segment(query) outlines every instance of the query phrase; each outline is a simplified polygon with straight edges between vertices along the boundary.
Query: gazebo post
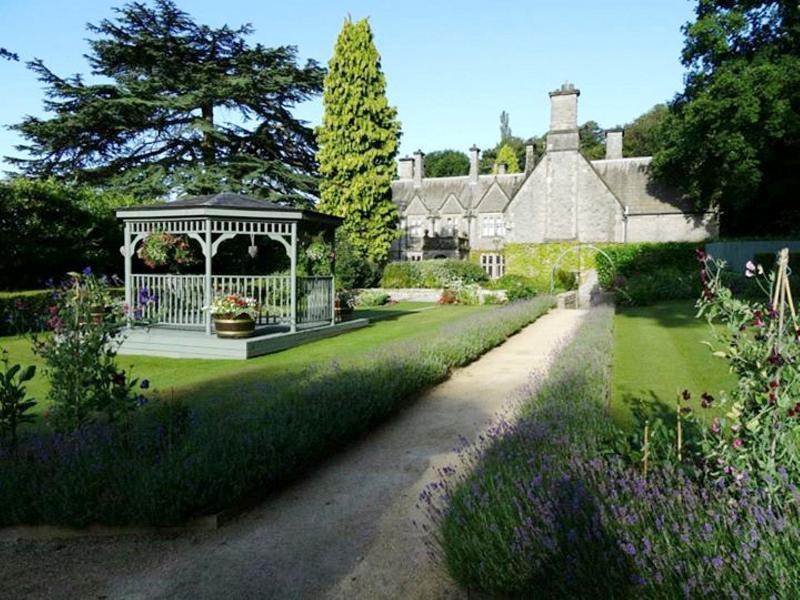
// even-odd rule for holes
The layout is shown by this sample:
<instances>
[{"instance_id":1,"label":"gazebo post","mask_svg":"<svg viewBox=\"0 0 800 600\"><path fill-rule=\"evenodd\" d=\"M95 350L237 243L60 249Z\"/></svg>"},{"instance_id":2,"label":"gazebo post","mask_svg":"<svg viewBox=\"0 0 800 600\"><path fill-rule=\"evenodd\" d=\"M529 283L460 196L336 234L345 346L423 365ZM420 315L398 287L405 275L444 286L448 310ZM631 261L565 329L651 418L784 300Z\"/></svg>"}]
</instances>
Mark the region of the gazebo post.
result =
<instances>
[{"instance_id":1,"label":"gazebo post","mask_svg":"<svg viewBox=\"0 0 800 600\"><path fill-rule=\"evenodd\" d=\"M131 236L131 226L129 222L125 220L124 227L124 239L123 243L124 269L125 302L128 308L128 313L127 317L130 324L130 317L133 313L132 276L132 259Z\"/></svg>"},{"instance_id":2,"label":"gazebo post","mask_svg":"<svg viewBox=\"0 0 800 600\"><path fill-rule=\"evenodd\" d=\"M297 279L296 274L297 252L297 223L291 223L290 246L290 288L291 292L290 317L290 333L296 332L297 324Z\"/></svg>"},{"instance_id":3,"label":"gazebo post","mask_svg":"<svg viewBox=\"0 0 800 600\"><path fill-rule=\"evenodd\" d=\"M205 257L204 297L204 307L210 307L212 300L212 241L211 220L206 218L205 244L203 250ZM211 314L210 310L205 310L205 326L206 334L211 335Z\"/></svg>"}]
</instances>

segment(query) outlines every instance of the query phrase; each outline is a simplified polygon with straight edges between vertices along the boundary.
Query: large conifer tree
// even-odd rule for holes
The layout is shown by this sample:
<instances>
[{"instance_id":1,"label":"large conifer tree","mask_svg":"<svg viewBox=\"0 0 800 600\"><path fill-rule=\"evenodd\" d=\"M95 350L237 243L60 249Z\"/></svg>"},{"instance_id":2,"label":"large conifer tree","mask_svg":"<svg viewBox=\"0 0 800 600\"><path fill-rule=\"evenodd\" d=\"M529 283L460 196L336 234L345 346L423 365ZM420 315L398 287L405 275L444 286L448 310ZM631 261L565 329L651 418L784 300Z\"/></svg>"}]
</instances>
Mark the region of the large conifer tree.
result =
<instances>
[{"instance_id":1,"label":"large conifer tree","mask_svg":"<svg viewBox=\"0 0 800 600\"><path fill-rule=\"evenodd\" d=\"M344 217L346 234L357 251L370 260L377 262L386 261L392 240L396 237L397 212L391 198L391 183L394 173L400 130L395 108L389 105L385 93L386 83L370 26L366 19L353 23L348 17L337 40L324 85L324 111L323 122L317 133L319 170L323 179L320 184L321 199L318 206L320 210Z\"/></svg>"},{"instance_id":2,"label":"large conifer tree","mask_svg":"<svg viewBox=\"0 0 800 600\"><path fill-rule=\"evenodd\" d=\"M115 10L116 18L87 26L95 38L89 41L92 83L78 75L64 78L55 74L38 59L28 64L45 85L47 118L27 117L15 127L28 142L17 148L32 157L11 159L26 175L55 177L101 187L113 187L144 197L174 193L208 193L223 190L244 191L281 200L303 200L316 193L314 131L291 115L292 106L321 92L324 69L313 61L298 65L294 46L270 48L247 42L252 26L214 28L197 23L170 0L154 0L152 4L133 2Z\"/></svg>"}]
</instances>

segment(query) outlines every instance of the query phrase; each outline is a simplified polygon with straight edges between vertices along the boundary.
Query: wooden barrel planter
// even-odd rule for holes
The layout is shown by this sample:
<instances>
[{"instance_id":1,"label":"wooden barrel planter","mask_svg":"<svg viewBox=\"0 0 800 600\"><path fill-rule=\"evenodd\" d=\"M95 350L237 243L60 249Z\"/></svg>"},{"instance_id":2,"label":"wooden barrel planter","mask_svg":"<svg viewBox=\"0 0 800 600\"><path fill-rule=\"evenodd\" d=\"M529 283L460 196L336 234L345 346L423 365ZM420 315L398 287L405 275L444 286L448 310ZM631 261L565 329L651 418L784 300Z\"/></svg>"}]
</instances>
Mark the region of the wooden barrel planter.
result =
<instances>
[{"instance_id":1,"label":"wooden barrel planter","mask_svg":"<svg viewBox=\"0 0 800 600\"><path fill-rule=\"evenodd\" d=\"M335 322L339 322L348 321L352 318L354 310L353 307L345 303L344 305L337 296L334 302L334 310Z\"/></svg>"},{"instance_id":2,"label":"wooden barrel planter","mask_svg":"<svg viewBox=\"0 0 800 600\"><path fill-rule=\"evenodd\" d=\"M243 317L225 318L214 317L214 323L217 336L224 339L234 339L251 337L254 333L255 329L255 321L247 315Z\"/></svg>"}]
</instances>

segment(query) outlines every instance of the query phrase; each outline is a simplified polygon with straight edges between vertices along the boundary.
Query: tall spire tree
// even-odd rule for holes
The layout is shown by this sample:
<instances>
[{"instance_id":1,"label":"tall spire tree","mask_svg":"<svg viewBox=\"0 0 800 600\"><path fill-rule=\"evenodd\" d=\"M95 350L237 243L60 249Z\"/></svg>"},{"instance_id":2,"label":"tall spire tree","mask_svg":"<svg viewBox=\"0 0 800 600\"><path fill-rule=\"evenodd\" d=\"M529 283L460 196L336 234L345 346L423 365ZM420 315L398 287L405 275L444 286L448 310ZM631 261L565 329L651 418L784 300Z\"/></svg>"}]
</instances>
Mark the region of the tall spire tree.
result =
<instances>
[{"instance_id":1,"label":"tall spire tree","mask_svg":"<svg viewBox=\"0 0 800 600\"><path fill-rule=\"evenodd\" d=\"M339 35L324 83L323 103L324 107L323 123L317 132L319 169L321 176L319 210L343 217L345 233L357 251L374 263L387 260L390 246L397 233L397 211L391 197L391 187L400 134L400 124L396 117L396 109L390 106L385 93L386 83L370 25L366 19L354 23L348 17Z\"/></svg>"},{"instance_id":2,"label":"tall spire tree","mask_svg":"<svg viewBox=\"0 0 800 600\"><path fill-rule=\"evenodd\" d=\"M149 4L134 2L113 10L116 17L87 27L94 36L87 56L94 81L88 82L81 76L59 77L37 59L28 64L45 86L47 118L28 117L14 127L28 142L16 148L31 157L10 159L23 173L35 176L50 176L101 187L114 187L143 197L173 193L208 193L222 190L243 191L278 200L303 201L316 192L314 131L291 115L293 106L320 93L325 70L313 60L300 67L294 46L270 48L246 42L253 31L251 26L213 28L196 22L170 0L154 0Z\"/></svg>"}]
</instances>

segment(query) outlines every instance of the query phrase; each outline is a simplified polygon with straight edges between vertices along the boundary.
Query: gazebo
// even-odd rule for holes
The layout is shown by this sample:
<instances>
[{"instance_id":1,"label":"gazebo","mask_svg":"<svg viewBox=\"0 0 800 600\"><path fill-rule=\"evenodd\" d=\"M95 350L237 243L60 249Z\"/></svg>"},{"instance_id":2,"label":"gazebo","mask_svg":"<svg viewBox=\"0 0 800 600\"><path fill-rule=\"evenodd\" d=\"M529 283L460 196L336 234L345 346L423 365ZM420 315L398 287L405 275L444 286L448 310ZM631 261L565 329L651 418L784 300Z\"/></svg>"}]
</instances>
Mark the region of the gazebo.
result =
<instances>
[{"instance_id":1,"label":"gazebo","mask_svg":"<svg viewBox=\"0 0 800 600\"><path fill-rule=\"evenodd\" d=\"M232 193L219 193L214 195L196 196L162 204L120 208L115 213L124 223L124 241L121 249L125 264L125 302L131 311L148 323L148 328L133 328L119 351L124 354L145 354L182 357L246 358L280 349L367 323L365 319L336 324L334 276L298 276L298 250L301 228L312 228L323 233L332 243L334 230L341 224L341 218L308 210L284 206L265 200ZM288 256L288 273L261 275L214 274L214 258L221 244L237 236L248 236L254 249L256 237L265 237L279 244ZM139 245L153 233L166 233L198 242L203 259L204 272L191 274L134 272L134 259ZM255 337L239 340L223 340L215 338L211 314L206 310L215 296L235 292L255 298L260 306Z\"/></svg>"}]
</instances>

